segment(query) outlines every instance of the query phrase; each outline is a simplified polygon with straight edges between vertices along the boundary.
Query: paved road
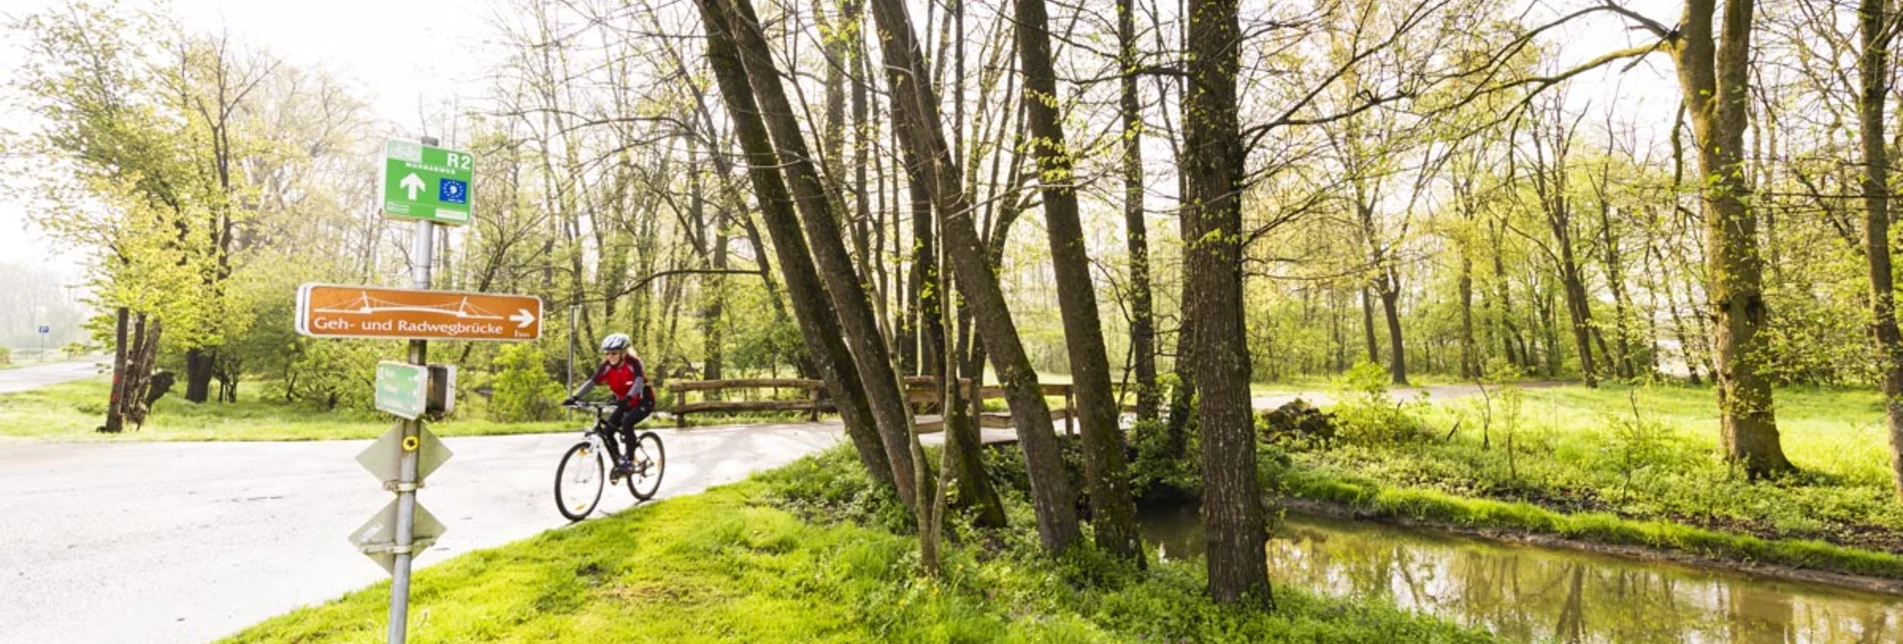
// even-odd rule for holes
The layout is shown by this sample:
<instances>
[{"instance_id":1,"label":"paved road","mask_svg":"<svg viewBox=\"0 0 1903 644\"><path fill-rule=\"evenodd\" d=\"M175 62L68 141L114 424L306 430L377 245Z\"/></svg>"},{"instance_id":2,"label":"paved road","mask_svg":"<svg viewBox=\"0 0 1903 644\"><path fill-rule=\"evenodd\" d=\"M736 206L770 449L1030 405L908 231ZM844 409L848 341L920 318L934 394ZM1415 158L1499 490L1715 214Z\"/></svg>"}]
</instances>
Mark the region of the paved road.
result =
<instances>
[{"instance_id":1,"label":"paved road","mask_svg":"<svg viewBox=\"0 0 1903 644\"><path fill-rule=\"evenodd\" d=\"M325 601L387 577L381 568L352 548L345 536L391 499L353 459L370 441L282 443L223 443L61 444L8 441L0 444L0 642L198 642L219 637L298 606ZM496 546L568 524L553 507L551 483L556 462L576 434L446 438L455 457L432 477L418 499L448 527L446 533L418 562L425 566L471 550ZM661 430L670 457L660 496L688 494L793 461L844 439L836 423ZM633 505L624 489L604 496L603 510L620 511Z\"/></svg>"},{"instance_id":2,"label":"paved road","mask_svg":"<svg viewBox=\"0 0 1903 644\"><path fill-rule=\"evenodd\" d=\"M0 394L24 391L40 387L93 377L100 373L101 366L97 360L83 360L77 361L53 363L0 370Z\"/></svg>"}]
</instances>

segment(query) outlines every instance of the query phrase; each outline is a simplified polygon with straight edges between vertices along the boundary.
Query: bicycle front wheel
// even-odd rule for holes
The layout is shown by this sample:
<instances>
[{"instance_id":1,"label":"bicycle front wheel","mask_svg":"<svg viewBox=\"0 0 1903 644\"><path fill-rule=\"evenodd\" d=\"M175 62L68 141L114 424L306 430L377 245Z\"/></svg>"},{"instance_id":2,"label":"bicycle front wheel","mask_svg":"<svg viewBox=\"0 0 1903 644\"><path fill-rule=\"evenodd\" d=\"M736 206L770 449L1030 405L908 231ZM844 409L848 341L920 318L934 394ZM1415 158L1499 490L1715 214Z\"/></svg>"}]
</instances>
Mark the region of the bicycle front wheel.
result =
<instances>
[{"instance_id":1,"label":"bicycle front wheel","mask_svg":"<svg viewBox=\"0 0 1903 644\"><path fill-rule=\"evenodd\" d=\"M653 498L662 479L665 466L665 456L664 447L659 436L650 431L640 433L630 450L630 458L633 462L635 470L627 479L628 489L638 500L645 501Z\"/></svg>"},{"instance_id":2,"label":"bicycle front wheel","mask_svg":"<svg viewBox=\"0 0 1903 644\"><path fill-rule=\"evenodd\" d=\"M605 485L606 476L602 458L598 450L590 442L582 442L571 447L563 457L557 471L554 490L557 504L561 514L572 522L582 520L596 509Z\"/></svg>"}]
</instances>

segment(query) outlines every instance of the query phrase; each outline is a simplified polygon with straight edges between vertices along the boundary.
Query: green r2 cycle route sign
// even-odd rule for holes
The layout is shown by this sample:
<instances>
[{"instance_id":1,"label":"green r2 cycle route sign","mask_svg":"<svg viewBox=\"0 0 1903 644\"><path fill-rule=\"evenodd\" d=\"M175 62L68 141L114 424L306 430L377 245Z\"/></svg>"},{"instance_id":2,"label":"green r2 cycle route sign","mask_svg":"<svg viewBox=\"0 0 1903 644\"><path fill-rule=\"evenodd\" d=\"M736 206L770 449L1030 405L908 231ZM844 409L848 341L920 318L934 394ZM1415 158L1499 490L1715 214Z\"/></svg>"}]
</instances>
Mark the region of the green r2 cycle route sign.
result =
<instances>
[{"instance_id":1,"label":"green r2 cycle route sign","mask_svg":"<svg viewBox=\"0 0 1903 644\"><path fill-rule=\"evenodd\" d=\"M432 221L443 224L459 225L468 223L472 210L473 156L467 152L434 147L411 141L389 140L386 144L386 160L383 176L384 213L388 216Z\"/></svg>"}]
</instances>

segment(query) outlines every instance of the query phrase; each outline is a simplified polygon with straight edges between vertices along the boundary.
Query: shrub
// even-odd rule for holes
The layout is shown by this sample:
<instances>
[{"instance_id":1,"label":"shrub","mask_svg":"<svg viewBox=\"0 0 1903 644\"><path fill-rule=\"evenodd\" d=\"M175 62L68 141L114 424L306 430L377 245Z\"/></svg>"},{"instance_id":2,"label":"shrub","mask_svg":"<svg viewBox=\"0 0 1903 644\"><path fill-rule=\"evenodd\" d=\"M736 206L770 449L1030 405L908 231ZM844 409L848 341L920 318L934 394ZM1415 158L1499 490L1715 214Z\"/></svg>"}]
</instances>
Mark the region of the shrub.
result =
<instances>
[{"instance_id":1,"label":"shrub","mask_svg":"<svg viewBox=\"0 0 1903 644\"><path fill-rule=\"evenodd\" d=\"M12 351L10 348L4 347L0 347L0 365L11 364Z\"/></svg>"},{"instance_id":2,"label":"shrub","mask_svg":"<svg viewBox=\"0 0 1903 644\"><path fill-rule=\"evenodd\" d=\"M381 343L300 339L291 349L287 376L283 382L285 398L312 404L327 410L339 408L365 410L373 409L375 369L382 354L380 347L389 345Z\"/></svg>"},{"instance_id":3,"label":"shrub","mask_svg":"<svg viewBox=\"0 0 1903 644\"><path fill-rule=\"evenodd\" d=\"M1338 402L1333 412L1340 436L1349 442L1368 443L1393 443L1413 441L1425 435L1425 428L1409 405L1425 404L1417 401L1413 403L1393 401L1386 390L1389 377L1384 367L1362 361L1333 382Z\"/></svg>"},{"instance_id":4,"label":"shrub","mask_svg":"<svg viewBox=\"0 0 1903 644\"><path fill-rule=\"evenodd\" d=\"M559 402L565 394L561 386L547 371L544 365L547 357L541 348L533 344L517 344L501 348L494 362L493 393L489 403L489 412L493 420L500 422L522 422L548 420L556 415Z\"/></svg>"},{"instance_id":5,"label":"shrub","mask_svg":"<svg viewBox=\"0 0 1903 644\"><path fill-rule=\"evenodd\" d=\"M1333 442L1337 435L1333 415L1321 411L1303 400L1298 398L1275 409L1260 413L1257 418L1258 440L1284 446L1309 448L1326 447Z\"/></svg>"},{"instance_id":6,"label":"shrub","mask_svg":"<svg viewBox=\"0 0 1903 644\"><path fill-rule=\"evenodd\" d=\"M1130 465L1130 475L1134 494L1140 499L1153 500L1164 498L1200 498L1203 486L1193 424L1183 430L1188 434L1180 439L1181 451L1177 450L1178 445L1168 434L1167 421L1160 420L1140 421L1131 429L1131 440L1134 456Z\"/></svg>"}]
</instances>

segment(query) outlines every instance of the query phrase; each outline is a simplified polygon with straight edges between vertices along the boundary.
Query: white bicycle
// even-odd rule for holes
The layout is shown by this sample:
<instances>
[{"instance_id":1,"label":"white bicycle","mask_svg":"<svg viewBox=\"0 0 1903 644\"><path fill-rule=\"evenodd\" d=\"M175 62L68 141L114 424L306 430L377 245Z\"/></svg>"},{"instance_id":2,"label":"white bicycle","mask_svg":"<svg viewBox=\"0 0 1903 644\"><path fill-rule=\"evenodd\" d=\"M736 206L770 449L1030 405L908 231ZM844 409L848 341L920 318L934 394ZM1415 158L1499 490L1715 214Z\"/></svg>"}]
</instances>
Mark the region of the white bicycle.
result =
<instances>
[{"instance_id":1,"label":"white bicycle","mask_svg":"<svg viewBox=\"0 0 1903 644\"><path fill-rule=\"evenodd\" d=\"M571 408L594 412L596 417L593 427L584 431L583 440L570 447L562 458L557 470L554 489L556 502L562 515L571 521L581 521L596 509L605 487L619 482L604 463L603 454L607 454L609 463L619 462L620 458L603 438L611 430L608 420L615 407L608 403L575 403ZM634 469L624 478L629 491L639 502L651 499L657 491L665 469L665 451L660 437L651 431L635 432L631 444L625 446Z\"/></svg>"}]
</instances>

